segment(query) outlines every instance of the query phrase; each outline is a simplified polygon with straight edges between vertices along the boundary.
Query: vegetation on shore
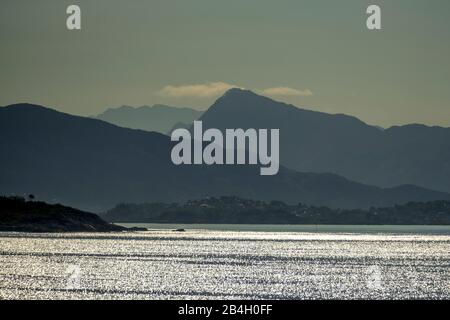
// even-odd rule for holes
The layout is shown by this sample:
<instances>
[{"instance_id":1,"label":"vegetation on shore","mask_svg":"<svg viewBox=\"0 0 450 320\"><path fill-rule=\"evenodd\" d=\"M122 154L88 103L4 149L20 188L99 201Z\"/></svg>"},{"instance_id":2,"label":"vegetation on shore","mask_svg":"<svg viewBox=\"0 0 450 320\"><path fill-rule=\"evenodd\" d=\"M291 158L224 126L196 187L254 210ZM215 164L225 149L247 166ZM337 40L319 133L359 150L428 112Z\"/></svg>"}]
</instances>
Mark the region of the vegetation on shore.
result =
<instances>
[{"instance_id":1,"label":"vegetation on shore","mask_svg":"<svg viewBox=\"0 0 450 320\"><path fill-rule=\"evenodd\" d=\"M232 224L318 224L377 225L450 225L450 202L446 201L416 202L410 202L406 204L390 207L363 209L331 209L327 207L308 206L304 204L288 205L279 201L264 202L244 199L236 197L220 197L191 201L181 204L173 203L121 204L106 212L103 216L107 221L115 222L142 223L183 223Z\"/></svg>"},{"instance_id":2,"label":"vegetation on shore","mask_svg":"<svg viewBox=\"0 0 450 320\"><path fill-rule=\"evenodd\" d=\"M48 204L44 202L37 201L33 201L34 196L30 195L28 201L21 197L0 197L0 231L31 232L100 232L123 231L128 229L106 222L97 215L57 204Z\"/></svg>"}]
</instances>

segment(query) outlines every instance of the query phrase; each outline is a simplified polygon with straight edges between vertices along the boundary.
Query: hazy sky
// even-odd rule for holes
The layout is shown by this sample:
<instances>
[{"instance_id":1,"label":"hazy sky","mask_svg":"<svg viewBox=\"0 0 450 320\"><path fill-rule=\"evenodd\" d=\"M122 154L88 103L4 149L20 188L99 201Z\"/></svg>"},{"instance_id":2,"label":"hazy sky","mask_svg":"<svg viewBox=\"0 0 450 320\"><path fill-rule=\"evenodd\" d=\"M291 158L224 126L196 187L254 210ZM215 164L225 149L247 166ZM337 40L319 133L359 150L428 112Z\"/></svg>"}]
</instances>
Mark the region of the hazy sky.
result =
<instances>
[{"instance_id":1,"label":"hazy sky","mask_svg":"<svg viewBox=\"0 0 450 320\"><path fill-rule=\"evenodd\" d=\"M163 103L205 109L229 86L244 87L305 108L333 113L346 113L356 116L369 123L386 126L416 122L450 127L450 0L372 0L275 0L96 0L82 1L50 0L1 0L0 23L0 106L23 101L41 104L74 114L94 115L111 106ZM379 4L382 9L382 31L366 30L366 9L369 4ZM82 31L66 30L66 7L71 4L79 4L82 11Z\"/></svg>"}]
</instances>

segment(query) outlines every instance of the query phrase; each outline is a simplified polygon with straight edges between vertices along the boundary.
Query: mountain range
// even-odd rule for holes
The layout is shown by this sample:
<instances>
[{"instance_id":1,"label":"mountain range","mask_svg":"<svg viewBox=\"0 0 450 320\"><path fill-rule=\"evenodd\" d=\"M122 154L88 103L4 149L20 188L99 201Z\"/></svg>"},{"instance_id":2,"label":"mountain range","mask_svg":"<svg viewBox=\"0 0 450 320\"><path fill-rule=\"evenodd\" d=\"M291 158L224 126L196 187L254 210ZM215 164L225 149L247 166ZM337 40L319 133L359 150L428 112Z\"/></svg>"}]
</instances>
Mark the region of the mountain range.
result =
<instances>
[{"instance_id":1,"label":"mountain range","mask_svg":"<svg viewBox=\"0 0 450 320\"><path fill-rule=\"evenodd\" d=\"M273 100L243 89L231 89L215 102L201 117L204 128L217 128L223 130L227 128L261 128L265 129L276 128L280 129L280 161L282 165L295 170L304 172L333 173L358 182L383 187L391 187L404 184L412 184L436 190L450 192L450 128L433 127L417 124L392 127L384 130L367 124L354 117L341 114L330 114L303 109Z\"/></svg>"},{"instance_id":2,"label":"mountain range","mask_svg":"<svg viewBox=\"0 0 450 320\"><path fill-rule=\"evenodd\" d=\"M158 104L151 106L143 106L139 107L123 106L116 108L110 108L95 117L96 118L123 127L148 131L153 131L165 134L169 133L175 127L189 127L190 124L201 116L202 112L191 108L184 108Z\"/></svg>"},{"instance_id":3,"label":"mountain range","mask_svg":"<svg viewBox=\"0 0 450 320\"><path fill-rule=\"evenodd\" d=\"M164 202L180 202L212 196L237 196L259 200L278 200L293 204L300 202L310 205L317 205L338 208L365 208L371 206L386 206L414 201L450 200L450 194L410 185L406 185L390 188L381 188L351 181L338 175L327 173L304 173L281 167L278 176L260 176L258 166L208 166L204 165L176 166L171 163L170 154L173 144L168 136L158 133L119 127L101 120L70 115L37 105L17 104L0 108L0 146L2 153L0 160L0 195L34 193L39 200L58 202L92 211L102 211L119 203ZM228 93L213 106L211 111L217 111L222 103L235 95L253 98L258 96L249 93L232 91Z\"/></svg>"}]
</instances>

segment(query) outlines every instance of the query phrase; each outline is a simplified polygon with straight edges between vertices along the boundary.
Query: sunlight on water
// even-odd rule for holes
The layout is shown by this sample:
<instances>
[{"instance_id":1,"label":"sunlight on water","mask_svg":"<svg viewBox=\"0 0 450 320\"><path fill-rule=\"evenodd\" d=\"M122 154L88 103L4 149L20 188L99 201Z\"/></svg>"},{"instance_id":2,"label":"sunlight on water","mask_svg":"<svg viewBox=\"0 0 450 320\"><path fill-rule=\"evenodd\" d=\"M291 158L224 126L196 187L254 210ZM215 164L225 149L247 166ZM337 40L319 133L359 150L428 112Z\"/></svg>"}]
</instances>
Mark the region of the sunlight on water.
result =
<instances>
[{"instance_id":1,"label":"sunlight on water","mask_svg":"<svg viewBox=\"0 0 450 320\"><path fill-rule=\"evenodd\" d=\"M0 299L170 299L253 299L379 298L383 299L402 298L450 298L450 235L407 235L379 234L245 232L190 230L183 233L160 230L140 233L86 234L26 234L0 233Z\"/></svg>"}]
</instances>

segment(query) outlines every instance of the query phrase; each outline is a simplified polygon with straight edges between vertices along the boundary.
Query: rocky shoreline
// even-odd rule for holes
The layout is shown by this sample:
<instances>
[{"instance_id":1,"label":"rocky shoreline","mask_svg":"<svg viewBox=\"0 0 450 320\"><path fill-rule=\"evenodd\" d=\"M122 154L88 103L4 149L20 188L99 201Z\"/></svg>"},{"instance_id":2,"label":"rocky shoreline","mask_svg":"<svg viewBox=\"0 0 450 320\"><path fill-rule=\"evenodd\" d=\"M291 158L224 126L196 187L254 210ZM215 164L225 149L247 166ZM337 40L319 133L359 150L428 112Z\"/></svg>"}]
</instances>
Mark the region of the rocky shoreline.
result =
<instances>
[{"instance_id":1,"label":"rocky shoreline","mask_svg":"<svg viewBox=\"0 0 450 320\"><path fill-rule=\"evenodd\" d=\"M44 202L34 201L27 201L23 198L19 197L0 197L0 231L17 232L112 232L135 231L143 231L143 229L127 228L110 223L105 221L95 214L64 206L57 204L48 204Z\"/></svg>"}]
</instances>

